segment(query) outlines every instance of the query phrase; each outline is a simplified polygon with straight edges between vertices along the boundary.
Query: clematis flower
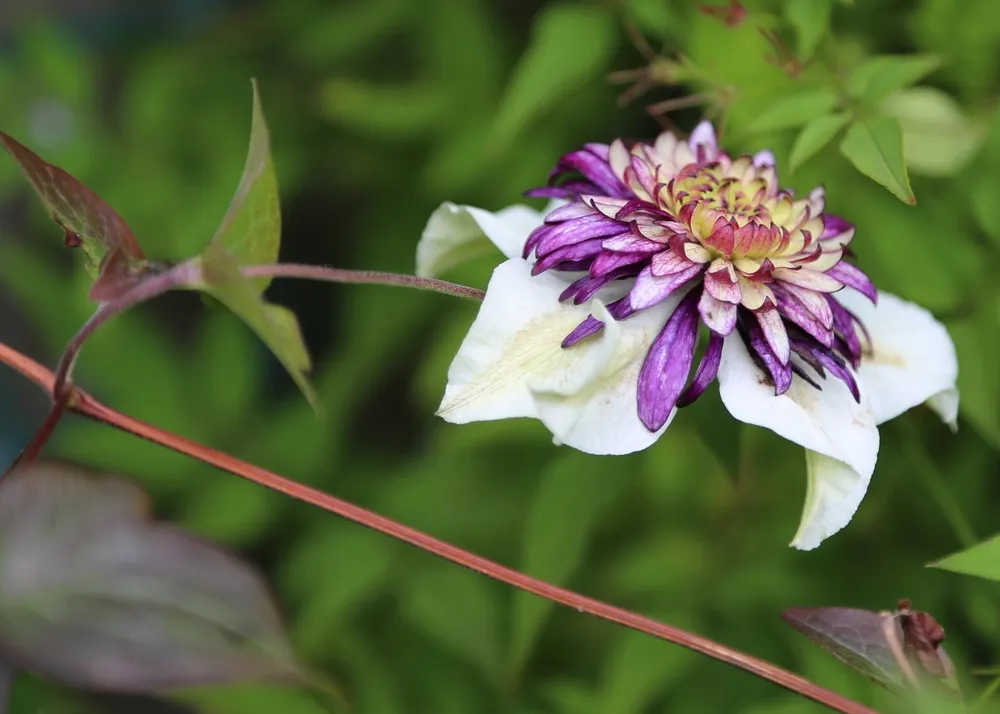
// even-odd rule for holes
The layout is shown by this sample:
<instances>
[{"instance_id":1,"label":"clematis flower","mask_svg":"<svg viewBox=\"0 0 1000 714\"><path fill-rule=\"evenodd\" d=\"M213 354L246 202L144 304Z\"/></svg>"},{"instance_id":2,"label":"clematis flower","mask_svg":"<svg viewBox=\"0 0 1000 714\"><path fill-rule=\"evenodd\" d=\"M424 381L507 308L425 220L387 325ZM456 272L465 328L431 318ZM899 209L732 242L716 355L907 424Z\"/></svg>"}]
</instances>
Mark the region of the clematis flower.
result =
<instances>
[{"instance_id":1,"label":"clematis flower","mask_svg":"<svg viewBox=\"0 0 1000 714\"><path fill-rule=\"evenodd\" d=\"M877 425L925 401L954 429L958 406L956 354L947 330L923 308L877 290L867 275L847 260L856 229L847 220L827 212L822 187L801 198L779 187L773 154L732 157L719 148L711 123L702 122L686 141L666 131L652 143L589 144L562 157L545 186L527 194L553 200L542 214L520 204L496 213L446 202L431 216L417 249L418 274L438 274L486 238L508 258L493 273L481 309L452 364L439 415L453 423L524 417L539 418L560 443L592 454L625 454L650 447L680 409L692 403L716 380L724 406L739 421L765 427L806 448L808 487L802 523L791 545L809 550L848 524L866 493L880 446Z\"/></svg>"}]
</instances>

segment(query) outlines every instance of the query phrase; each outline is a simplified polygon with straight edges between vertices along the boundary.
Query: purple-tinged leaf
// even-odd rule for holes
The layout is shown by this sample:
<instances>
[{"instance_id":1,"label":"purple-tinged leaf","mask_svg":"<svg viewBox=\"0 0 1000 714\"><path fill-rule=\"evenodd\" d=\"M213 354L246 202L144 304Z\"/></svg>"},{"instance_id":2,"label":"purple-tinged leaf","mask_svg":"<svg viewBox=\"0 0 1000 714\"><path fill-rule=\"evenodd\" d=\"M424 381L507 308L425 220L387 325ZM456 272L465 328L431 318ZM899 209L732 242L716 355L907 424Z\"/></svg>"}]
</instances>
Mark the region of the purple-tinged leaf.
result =
<instances>
[{"instance_id":1,"label":"purple-tinged leaf","mask_svg":"<svg viewBox=\"0 0 1000 714\"><path fill-rule=\"evenodd\" d=\"M123 219L98 195L64 170L47 162L5 133L0 132L0 143L17 162L33 187L53 220L65 230L64 242L67 247L81 247L87 257L87 268L95 278L108 255L119 252L126 262L142 260L144 256L131 230Z\"/></svg>"},{"instance_id":2,"label":"purple-tinged leaf","mask_svg":"<svg viewBox=\"0 0 1000 714\"><path fill-rule=\"evenodd\" d=\"M108 255L100 271L89 292L90 299L99 302L111 302L123 297L142 282L171 268L173 264L163 261L155 261L147 259L131 260L125 259L120 251L115 251Z\"/></svg>"},{"instance_id":3,"label":"purple-tinged leaf","mask_svg":"<svg viewBox=\"0 0 1000 714\"><path fill-rule=\"evenodd\" d=\"M251 568L223 550L149 518L146 497L137 487L117 478L91 475L67 464L37 462L14 470L0 484L0 651L12 662L73 687L128 693L160 693L180 688L254 680L301 682L305 679L286 641L281 621L264 583Z\"/></svg>"},{"instance_id":4,"label":"purple-tinged leaf","mask_svg":"<svg viewBox=\"0 0 1000 714\"><path fill-rule=\"evenodd\" d=\"M891 613L880 613L859 609L835 607L821 608L794 608L783 611L782 616L790 625L831 654L881 685L893 690L905 690L905 679L885 634L886 621L890 621L890 627L899 627L897 623L893 623ZM899 630L898 635L900 639L903 633Z\"/></svg>"},{"instance_id":5,"label":"purple-tinged leaf","mask_svg":"<svg viewBox=\"0 0 1000 714\"><path fill-rule=\"evenodd\" d=\"M858 609L833 607L825 608L792 608L782 613L783 619L828 652L881 685L897 693L921 690L924 684L936 685L934 691L953 697L961 695L950 659L940 644L944 641L944 630L930 614L910 610L909 600L901 600L896 612L876 612Z\"/></svg>"}]
</instances>

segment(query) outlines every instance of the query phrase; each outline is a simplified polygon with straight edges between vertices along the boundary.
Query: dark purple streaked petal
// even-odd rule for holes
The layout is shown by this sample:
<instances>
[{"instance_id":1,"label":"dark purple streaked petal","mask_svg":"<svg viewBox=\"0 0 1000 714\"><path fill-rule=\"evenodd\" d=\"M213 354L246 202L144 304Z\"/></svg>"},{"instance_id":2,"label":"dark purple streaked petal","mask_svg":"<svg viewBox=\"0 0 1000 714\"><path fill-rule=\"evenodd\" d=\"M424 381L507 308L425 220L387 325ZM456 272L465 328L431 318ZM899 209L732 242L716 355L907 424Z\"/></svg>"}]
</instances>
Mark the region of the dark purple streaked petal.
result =
<instances>
[{"instance_id":1,"label":"dark purple streaked petal","mask_svg":"<svg viewBox=\"0 0 1000 714\"><path fill-rule=\"evenodd\" d=\"M780 314L775 304L768 297L760 308L752 311L772 351L782 364L787 364L790 354L790 347L789 338Z\"/></svg>"},{"instance_id":2,"label":"dark purple streaked petal","mask_svg":"<svg viewBox=\"0 0 1000 714\"><path fill-rule=\"evenodd\" d=\"M647 201L638 199L634 199L627 202L614 216L616 220L624 220L628 218L633 214L639 211L643 211L647 213L654 212L658 215L661 211L657 206Z\"/></svg>"},{"instance_id":3,"label":"dark purple streaked petal","mask_svg":"<svg viewBox=\"0 0 1000 714\"><path fill-rule=\"evenodd\" d=\"M630 193L629 189L619 180L612 170L606 157L600 156L589 150L579 150L567 154L560 160L556 170L550 180L565 172L574 171L578 172L598 189L601 194L612 196L622 196Z\"/></svg>"},{"instance_id":4,"label":"dark purple streaked petal","mask_svg":"<svg viewBox=\"0 0 1000 714\"><path fill-rule=\"evenodd\" d=\"M757 320L751 319L744 322L747 335L748 348L768 373L775 388L775 396L780 395L788 390L792 382L793 373L790 364L783 364L771 349Z\"/></svg>"},{"instance_id":5,"label":"dark purple streaked petal","mask_svg":"<svg viewBox=\"0 0 1000 714\"><path fill-rule=\"evenodd\" d=\"M561 302L572 298L575 304L580 304L587 301L602 288L614 280L634 276L640 269L636 266L625 266L595 278L588 274L580 278L567 287L559 297Z\"/></svg>"},{"instance_id":6,"label":"dark purple streaked petal","mask_svg":"<svg viewBox=\"0 0 1000 714\"><path fill-rule=\"evenodd\" d=\"M554 271L571 273L578 272L586 272L591 264L593 259L585 259L577 261L567 260L555 264L549 269Z\"/></svg>"},{"instance_id":7,"label":"dark purple streaked petal","mask_svg":"<svg viewBox=\"0 0 1000 714\"><path fill-rule=\"evenodd\" d=\"M579 218L598 213L598 212L591 204L580 201L575 201L555 208L544 217L544 222L548 224L559 223L568 220Z\"/></svg>"},{"instance_id":8,"label":"dark purple streaked petal","mask_svg":"<svg viewBox=\"0 0 1000 714\"><path fill-rule=\"evenodd\" d=\"M680 408L690 405L700 397L708 386L716 379L720 364L724 340L723 336L710 331L709 343L696 371L694 378L678 399L676 406Z\"/></svg>"},{"instance_id":9,"label":"dark purple streaked petal","mask_svg":"<svg viewBox=\"0 0 1000 714\"><path fill-rule=\"evenodd\" d=\"M548 186L531 189L524 192L525 196L531 198L567 198L571 199L583 194L593 192L594 188L593 184L585 181L571 181L559 186Z\"/></svg>"},{"instance_id":10,"label":"dark purple streaked petal","mask_svg":"<svg viewBox=\"0 0 1000 714\"><path fill-rule=\"evenodd\" d=\"M522 250L522 258L527 259L530 254L534 251L538 243L553 230L554 230L557 224L552 224L544 223L531 231Z\"/></svg>"},{"instance_id":11,"label":"dark purple streaked petal","mask_svg":"<svg viewBox=\"0 0 1000 714\"><path fill-rule=\"evenodd\" d=\"M600 214L594 214L556 224L544 224L542 228L550 229L534 244L536 255L541 258L552 252L569 245L596 238L605 238L630 232L628 225L607 218Z\"/></svg>"},{"instance_id":12,"label":"dark purple streaked petal","mask_svg":"<svg viewBox=\"0 0 1000 714\"><path fill-rule=\"evenodd\" d=\"M626 178L634 180L641 190L651 197L656 189L656 180L653 167L642 157L633 154L630 158L630 165L626 171Z\"/></svg>"},{"instance_id":13,"label":"dark purple streaked petal","mask_svg":"<svg viewBox=\"0 0 1000 714\"><path fill-rule=\"evenodd\" d=\"M813 387L821 391L822 391L822 386L807 372L793 360L790 363L793 373L801 378Z\"/></svg>"},{"instance_id":14,"label":"dark purple streaked petal","mask_svg":"<svg viewBox=\"0 0 1000 714\"><path fill-rule=\"evenodd\" d=\"M809 356L832 374L845 383L856 401L860 403L860 392L855 378L842 359L831 350L809 340L796 339L792 341L792 347L796 353L804 357Z\"/></svg>"},{"instance_id":15,"label":"dark purple streaked petal","mask_svg":"<svg viewBox=\"0 0 1000 714\"><path fill-rule=\"evenodd\" d=\"M602 245L605 250L615 252L642 253L651 254L660 252L668 248L662 243L629 232L629 233L607 238Z\"/></svg>"},{"instance_id":16,"label":"dark purple streaked petal","mask_svg":"<svg viewBox=\"0 0 1000 714\"><path fill-rule=\"evenodd\" d=\"M650 267L645 267L638 275L629 295L633 309L638 310L650 307L661 302L697 275L700 271L700 266L692 265L688 270L663 277L652 276Z\"/></svg>"},{"instance_id":17,"label":"dark purple streaked petal","mask_svg":"<svg viewBox=\"0 0 1000 714\"><path fill-rule=\"evenodd\" d=\"M877 304L878 298L878 294L874 284L868 276L856 266L845 261L842 261L825 272L831 276L848 286L857 290L867 297L873 304Z\"/></svg>"},{"instance_id":18,"label":"dark purple streaked petal","mask_svg":"<svg viewBox=\"0 0 1000 714\"><path fill-rule=\"evenodd\" d=\"M851 359L852 364L857 367L862 355L862 346L856 328L860 323L854 314L842 306L833 295L825 295L830 306L833 316L833 326L835 331L840 337L846 348L846 353Z\"/></svg>"},{"instance_id":19,"label":"dark purple streaked petal","mask_svg":"<svg viewBox=\"0 0 1000 714\"><path fill-rule=\"evenodd\" d=\"M696 305L701 291L693 290L683 298L649 349L639 374L637 398L639 418L649 431L656 432L667 422L686 383L693 361L699 323Z\"/></svg>"},{"instance_id":20,"label":"dark purple streaked petal","mask_svg":"<svg viewBox=\"0 0 1000 714\"><path fill-rule=\"evenodd\" d=\"M567 348L603 329L604 323L591 315L585 319L570 333L564 339L561 344L562 348ZM615 320L620 321L634 314L627 296L605 306Z\"/></svg>"},{"instance_id":21,"label":"dark purple streaked petal","mask_svg":"<svg viewBox=\"0 0 1000 714\"><path fill-rule=\"evenodd\" d=\"M602 251L589 266L589 272L591 276L596 278L625 266L643 264L648 261L650 257L648 253L623 253L607 251ZM643 266L639 265L636 272Z\"/></svg>"},{"instance_id":22,"label":"dark purple streaked petal","mask_svg":"<svg viewBox=\"0 0 1000 714\"><path fill-rule=\"evenodd\" d=\"M821 320L796 296L781 286L773 285L772 289L778 301L778 308L784 318L798 326L826 347L832 347L834 339L833 331L823 325Z\"/></svg>"},{"instance_id":23,"label":"dark purple streaked petal","mask_svg":"<svg viewBox=\"0 0 1000 714\"><path fill-rule=\"evenodd\" d=\"M602 239L596 238L565 246L554 251L539 259L532 267L531 274L538 275L546 270L554 268L566 262L579 263L600 253Z\"/></svg>"}]
</instances>

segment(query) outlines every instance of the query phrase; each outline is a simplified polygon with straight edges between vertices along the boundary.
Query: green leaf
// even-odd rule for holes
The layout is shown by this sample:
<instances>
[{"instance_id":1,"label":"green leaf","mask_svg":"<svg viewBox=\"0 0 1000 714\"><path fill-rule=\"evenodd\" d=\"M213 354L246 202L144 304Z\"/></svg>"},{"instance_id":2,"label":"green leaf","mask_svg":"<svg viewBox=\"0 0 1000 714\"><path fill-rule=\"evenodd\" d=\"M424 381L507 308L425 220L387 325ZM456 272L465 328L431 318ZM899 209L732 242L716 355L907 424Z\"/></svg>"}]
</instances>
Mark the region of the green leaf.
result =
<instances>
[{"instance_id":1,"label":"green leaf","mask_svg":"<svg viewBox=\"0 0 1000 714\"><path fill-rule=\"evenodd\" d=\"M66 231L65 243L69 247L81 246L87 258L86 268L96 278L107 255L117 251L128 261L141 261L144 256L130 228L120 216L95 193L63 169L50 164L6 134L0 131L0 143L17 162L33 187L53 220Z\"/></svg>"},{"instance_id":2,"label":"green leaf","mask_svg":"<svg viewBox=\"0 0 1000 714\"><path fill-rule=\"evenodd\" d=\"M903 134L904 155L908 166L916 172L932 177L947 177L955 175L970 161L980 145L983 137L964 114L956 101L943 91L932 87L915 87L892 94L886 98L881 108L882 114L899 119Z\"/></svg>"},{"instance_id":3,"label":"green leaf","mask_svg":"<svg viewBox=\"0 0 1000 714\"><path fill-rule=\"evenodd\" d=\"M902 130L897 119L886 117L882 117L858 122L851 125L840 145L840 150L862 174L883 185L901 200L911 205L917 202L911 188L903 156Z\"/></svg>"},{"instance_id":4,"label":"green leaf","mask_svg":"<svg viewBox=\"0 0 1000 714\"><path fill-rule=\"evenodd\" d=\"M662 641L634 631L622 629L618 631L617 640L606 661L602 679L599 712L635 712L646 711L655 698L675 684L695 666L696 662L684 649L667 645ZM675 622L674 618L664 618L664 621Z\"/></svg>"},{"instance_id":5,"label":"green leaf","mask_svg":"<svg viewBox=\"0 0 1000 714\"><path fill-rule=\"evenodd\" d=\"M930 564L928 566L996 581L1000 581L1000 534L972 547Z\"/></svg>"},{"instance_id":6,"label":"green leaf","mask_svg":"<svg viewBox=\"0 0 1000 714\"><path fill-rule=\"evenodd\" d=\"M245 321L274 354L285 368L313 407L319 409L318 399L307 377L311 367L311 361L294 314L286 308L268 303L261 297L259 289L250 278L243 276L234 258L218 242L213 241L199 259L201 282L193 282L188 286L206 291Z\"/></svg>"},{"instance_id":7,"label":"green leaf","mask_svg":"<svg viewBox=\"0 0 1000 714\"><path fill-rule=\"evenodd\" d=\"M822 40L828 31L832 9L832 0L789 0L785 7L785 15L789 22L795 30L797 42L797 52L799 59L805 62L811 59Z\"/></svg>"},{"instance_id":8,"label":"green leaf","mask_svg":"<svg viewBox=\"0 0 1000 714\"><path fill-rule=\"evenodd\" d=\"M845 112L817 117L806 124L796 137L791 151L790 162L790 170L793 172L805 162L825 147L840 131L850 121L850 114Z\"/></svg>"},{"instance_id":9,"label":"green leaf","mask_svg":"<svg viewBox=\"0 0 1000 714\"><path fill-rule=\"evenodd\" d=\"M408 621L434 638L463 659L474 664L492 681L499 676L500 657L500 623L498 618L499 604L491 582L480 574L443 564L418 573L405 587L406 599L403 605L403 611Z\"/></svg>"},{"instance_id":10,"label":"green leaf","mask_svg":"<svg viewBox=\"0 0 1000 714\"><path fill-rule=\"evenodd\" d=\"M591 83L602 81L600 77L610 61L618 33L617 21L614 15L594 5L561 3L546 6L536 20L528 47L519 62L507 87L492 127L491 140L494 150L501 151L531 122L539 118L570 95Z\"/></svg>"},{"instance_id":11,"label":"green leaf","mask_svg":"<svg viewBox=\"0 0 1000 714\"><path fill-rule=\"evenodd\" d=\"M172 700L194 708L198 712L205 714L272 714L276 712L286 712L290 714L331 714L334 710L324 705L310 692L303 688L240 684L221 687L202 687L186 689L171 696Z\"/></svg>"},{"instance_id":12,"label":"green leaf","mask_svg":"<svg viewBox=\"0 0 1000 714\"><path fill-rule=\"evenodd\" d=\"M557 585L564 585L583 562L590 535L602 515L623 487L624 479L597 464L594 458L583 454L569 453L553 461L542 476L528 515L523 536L522 571ZM510 673L515 675L524 665L547 617L554 606L553 602L519 591L514 596Z\"/></svg>"},{"instance_id":13,"label":"green leaf","mask_svg":"<svg viewBox=\"0 0 1000 714\"><path fill-rule=\"evenodd\" d=\"M223 246L235 259L238 265L274 263L278 257L280 245L281 219L277 180L270 152L268 131L261 104L256 80L252 80L253 96L253 110L249 151L240 181L223 220L211 242ZM270 282L270 278L255 278L253 283L261 293Z\"/></svg>"},{"instance_id":14,"label":"green leaf","mask_svg":"<svg viewBox=\"0 0 1000 714\"><path fill-rule=\"evenodd\" d=\"M11 472L0 485L0 552L5 567L0 596L0 647L14 661L55 680L79 688L136 693L157 693L182 687L256 680L301 682L303 675L286 641L280 619L265 584L251 568L222 550L149 518L146 497L136 486L117 478L93 476L68 465L37 462Z\"/></svg>"},{"instance_id":15,"label":"green leaf","mask_svg":"<svg viewBox=\"0 0 1000 714\"><path fill-rule=\"evenodd\" d=\"M768 108L760 113L747 129L747 133L757 133L781 130L798 126L820 117L836 107L838 100L837 92L828 88L818 88L791 94L768 104Z\"/></svg>"},{"instance_id":16,"label":"green leaf","mask_svg":"<svg viewBox=\"0 0 1000 714\"><path fill-rule=\"evenodd\" d=\"M872 104L879 102L892 92L911 86L941 66L941 59L934 55L881 55L869 58L857 66L849 77L847 87L850 94L861 101Z\"/></svg>"}]
</instances>

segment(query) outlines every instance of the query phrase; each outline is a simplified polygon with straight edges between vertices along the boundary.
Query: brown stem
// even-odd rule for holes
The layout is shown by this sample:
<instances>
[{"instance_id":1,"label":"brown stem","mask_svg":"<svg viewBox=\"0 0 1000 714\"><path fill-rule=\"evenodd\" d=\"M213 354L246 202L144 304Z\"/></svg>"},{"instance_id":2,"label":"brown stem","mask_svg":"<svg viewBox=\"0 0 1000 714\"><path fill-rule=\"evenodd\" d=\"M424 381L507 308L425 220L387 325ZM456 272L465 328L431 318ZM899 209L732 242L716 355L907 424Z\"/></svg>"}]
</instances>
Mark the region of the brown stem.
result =
<instances>
[{"instance_id":1,"label":"brown stem","mask_svg":"<svg viewBox=\"0 0 1000 714\"><path fill-rule=\"evenodd\" d=\"M847 714L878 714L874 710L821 687L789 671L697 635L547 583L464 550L385 517L228 455L140 421L105 406L85 392L74 388L71 410L93 420L127 432L297 499L530 593L577 610L676 644L754 674L833 710ZM0 341L0 360L51 393L56 376L43 366Z\"/></svg>"}]
</instances>

